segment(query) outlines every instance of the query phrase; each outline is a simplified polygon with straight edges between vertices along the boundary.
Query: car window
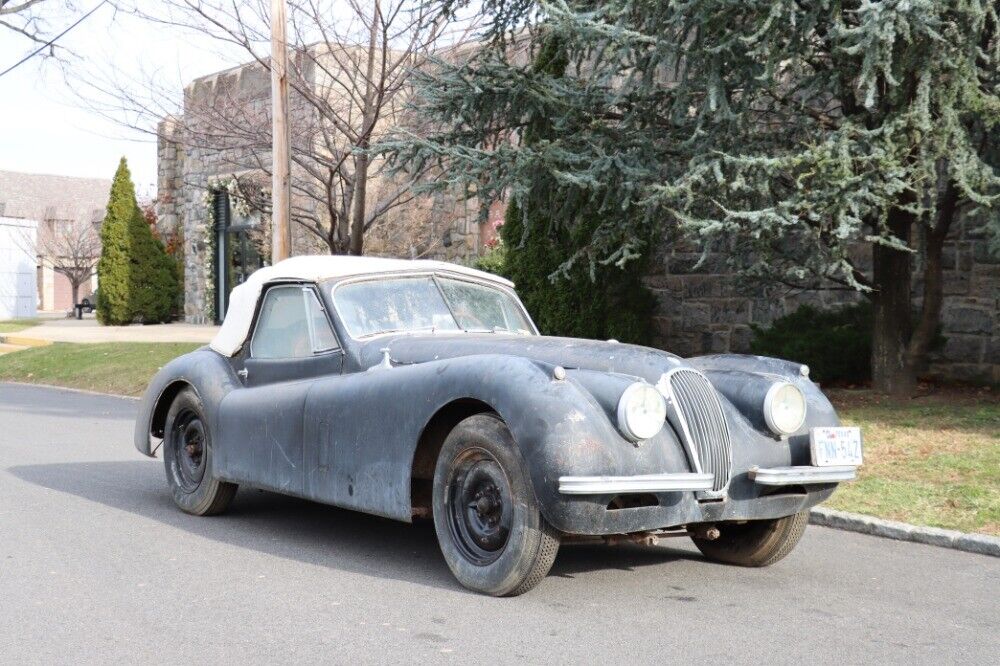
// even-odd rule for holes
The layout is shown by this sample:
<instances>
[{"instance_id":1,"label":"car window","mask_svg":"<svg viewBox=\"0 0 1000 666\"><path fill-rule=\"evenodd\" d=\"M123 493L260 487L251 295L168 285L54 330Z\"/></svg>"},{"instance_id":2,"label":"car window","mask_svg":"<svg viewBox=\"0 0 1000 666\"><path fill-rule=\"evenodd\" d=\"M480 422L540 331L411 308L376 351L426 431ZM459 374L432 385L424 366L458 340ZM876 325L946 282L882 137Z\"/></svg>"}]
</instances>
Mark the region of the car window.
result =
<instances>
[{"instance_id":1,"label":"car window","mask_svg":"<svg viewBox=\"0 0 1000 666\"><path fill-rule=\"evenodd\" d=\"M304 289L309 323L310 323L313 343L312 348L313 352L317 353L336 349L338 345L325 312L315 292L311 289Z\"/></svg>"},{"instance_id":2,"label":"car window","mask_svg":"<svg viewBox=\"0 0 1000 666\"><path fill-rule=\"evenodd\" d=\"M295 286L271 287L265 294L251 344L251 357L262 359L303 358L312 356L314 352L336 348L336 343L323 310L312 289Z\"/></svg>"},{"instance_id":3,"label":"car window","mask_svg":"<svg viewBox=\"0 0 1000 666\"><path fill-rule=\"evenodd\" d=\"M469 332L486 331L507 331L530 334L531 327L517 304L505 293L497 289L469 282L442 278L438 280L442 291L460 327Z\"/></svg>"},{"instance_id":4,"label":"car window","mask_svg":"<svg viewBox=\"0 0 1000 666\"><path fill-rule=\"evenodd\" d=\"M431 332L454 331L481 332L509 332L527 335L534 335L533 326L517 300L507 292L497 287L444 277L421 276L367 280L335 286L332 296L342 322L352 337L359 338L388 332Z\"/></svg>"},{"instance_id":5,"label":"car window","mask_svg":"<svg viewBox=\"0 0 1000 666\"><path fill-rule=\"evenodd\" d=\"M334 296L342 321L352 336L358 338L383 332L431 330L460 330L432 277L420 277L385 280L372 280L346 284L337 289Z\"/></svg>"}]
</instances>

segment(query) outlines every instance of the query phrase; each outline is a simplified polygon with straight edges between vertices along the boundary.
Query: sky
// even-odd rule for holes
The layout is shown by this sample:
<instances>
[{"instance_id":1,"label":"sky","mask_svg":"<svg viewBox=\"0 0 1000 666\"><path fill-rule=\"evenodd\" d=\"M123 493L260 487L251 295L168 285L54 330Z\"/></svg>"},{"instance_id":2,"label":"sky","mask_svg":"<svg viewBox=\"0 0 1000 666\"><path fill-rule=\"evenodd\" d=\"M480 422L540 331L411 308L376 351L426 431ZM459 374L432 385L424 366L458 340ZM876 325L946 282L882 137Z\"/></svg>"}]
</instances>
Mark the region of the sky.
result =
<instances>
[{"instance_id":1,"label":"sky","mask_svg":"<svg viewBox=\"0 0 1000 666\"><path fill-rule=\"evenodd\" d=\"M88 177L112 178L120 158L126 156L140 198L155 197L156 161L155 122L142 120L146 132L136 131L109 119L99 109L118 98L97 92L88 83L112 78L126 81L128 89L149 91L149 81L168 93L157 100L161 107L163 98L179 97L184 85L196 78L235 66L250 60L246 52L197 32L150 22L96 0L55 0L38 4L40 16L46 21L47 35L54 36L96 6L96 11L58 41L70 54L63 65L37 56L0 77L0 170ZM38 47L27 39L0 26L0 73ZM320 4L324 16L337 19L342 34L351 34L357 26L346 0L323 0ZM480 4L472 2L466 12L475 17ZM148 0L133 0L138 7L149 8ZM313 42L319 34L306 34L302 38Z\"/></svg>"},{"instance_id":2,"label":"sky","mask_svg":"<svg viewBox=\"0 0 1000 666\"><path fill-rule=\"evenodd\" d=\"M156 137L127 129L102 117L77 91L83 82L105 72L128 77L153 74L161 87L179 91L191 79L240 63L239 53L221 54L210 50L203 39L117 12L106 4L59 41L79 56L65 70L36 56L0 78L0 169L5 170L111 179L121 156L127 158L139 196L151 197L156 190ZM26 39L0 29L0 72L6 69L36 48ZM61 11L48 16L49 34L55 35L96 4L99 0L80 0L76 12Z\"/></svg>"}]
</instances>

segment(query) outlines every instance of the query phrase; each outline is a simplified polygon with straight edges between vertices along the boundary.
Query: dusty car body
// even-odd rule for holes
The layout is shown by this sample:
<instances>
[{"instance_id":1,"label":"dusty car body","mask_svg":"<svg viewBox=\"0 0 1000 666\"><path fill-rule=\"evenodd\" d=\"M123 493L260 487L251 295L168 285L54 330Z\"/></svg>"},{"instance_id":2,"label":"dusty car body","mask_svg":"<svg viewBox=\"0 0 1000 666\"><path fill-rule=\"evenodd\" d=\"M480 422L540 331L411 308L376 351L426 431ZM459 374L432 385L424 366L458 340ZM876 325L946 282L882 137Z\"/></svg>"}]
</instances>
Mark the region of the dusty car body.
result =
<instances>
[{"instance_id":1,"label":"dusty car body","mask_svg":"<svg viewBox=\"0 0 1000 666\"><path fill-rule=\"evenodd\" d=\"M163 439L168 480L180 507L193 513L215 513L226 505L237 485L261 488L404 521L433 516L446 558L462 584L492 594L518 594L543 578L560 539L629 534L648 542L668 533L689 534L710 557L731 531L780 523L784 541L801 536L805 511L830 496L839 482L853 479L860 460L860 435L842 428L833 407L800 364L757 356L719 355L685 359L660 350L613 342L539 336L507 280L445 263L337 257L299 257L259 271L234 291L226 321L213 344L173 360L154 377L145 393L134 433L137 450L152 457ZM817 436L849 441L847 458L817 460ZM787 394L791 432L775 432L775 387ZM767 564L770 556L741 562L721 552L715 558L743 564ZM650 433L637 435L626 422L631 418ZM405 309L408 325L390 330ZM801 422L795 423L799 395L804 404ZM426 300L434 316L420 314ZM628 391L642 393L624 405Z\"/></svg>"}]
</instances>

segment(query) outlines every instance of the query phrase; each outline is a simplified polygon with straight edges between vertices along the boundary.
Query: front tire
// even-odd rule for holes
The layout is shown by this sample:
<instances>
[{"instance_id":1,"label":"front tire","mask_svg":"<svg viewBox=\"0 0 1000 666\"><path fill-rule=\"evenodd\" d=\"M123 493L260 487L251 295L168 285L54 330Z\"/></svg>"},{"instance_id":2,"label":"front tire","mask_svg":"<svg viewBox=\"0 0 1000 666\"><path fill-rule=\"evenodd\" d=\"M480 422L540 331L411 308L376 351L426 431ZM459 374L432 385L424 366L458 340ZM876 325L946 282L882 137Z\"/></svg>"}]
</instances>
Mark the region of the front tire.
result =
<instances>
[{"instance_id":1,"label":"front tire","mask_svg":"<svg viewBox=\"0 0 1000 666\"><path fill-rule=\"evenodd\" d=\"M456 426L445 440L436 465L433 487L433 516L439 544L448 566L461 584L470 589L494 596L516 596L531 590L546 576L554 561L559 547L559 534L542 516L526 470L510 431L499 418L485 413L466 418Z\"/></svg>"},{"instance_id":2,"label":"front tire","mask_svg":"<svg viewBox=\"0 0 1000 666\"><path fill-rule=\"evenodd\" d=\"M164 433L164 461L167 479L174 501L180 509L190 514L202 516L218 514L227 509L237 491L238 485L216 479L212 472L212 439L203 404L197 394L190 388L180 392L174 400L167 415Z\"/></svg>"},{"instance_id":3,"label":"front tire","mask_svg":"<svg viewBox=\"0 0 1000 666\"><path fill-rule=\"evenodd\" d=\"M720 535L717 539L711 540L696 538L692 539L700 551L709 559L730 564L749 567L767 567L786 557L795 547L801 538L807 525L809 510L778 519L749 521L743 524L719 524Z\"/></svg>"}]
</instances>

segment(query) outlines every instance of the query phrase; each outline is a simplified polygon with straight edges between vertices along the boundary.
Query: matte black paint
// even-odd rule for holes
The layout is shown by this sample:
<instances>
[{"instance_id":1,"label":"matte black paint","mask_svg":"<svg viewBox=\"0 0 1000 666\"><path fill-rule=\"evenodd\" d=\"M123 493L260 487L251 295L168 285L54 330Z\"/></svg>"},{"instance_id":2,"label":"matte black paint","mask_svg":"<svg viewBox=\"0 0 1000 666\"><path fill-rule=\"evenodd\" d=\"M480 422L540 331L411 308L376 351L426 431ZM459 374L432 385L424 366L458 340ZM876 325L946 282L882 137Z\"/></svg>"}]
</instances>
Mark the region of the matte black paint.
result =
<instances>
[{"instance_id":1,"label":"matte black paint","mask_svg":"<svg viewBox=\"0 0 1000 666\"><path fill-rule=\"evenodd\" d=\"M836 484L775 491L760 488L746 477L748 468L809 464L808 427L839 424L833 408L815 384L799 374L800 365L774 359L729 355L683 359L659 350L611 342L505 334L405 335L360 341L350 339L335 318L332 322L344 349L320 357L286 363L224 357L205 347L170 362L154 377L144 396L137 421L135 444L140 452L152 456L150 436L163 435L155 418L179 381L193 387L201 396L215 440L215 475L225 480L407 521L411 520L411 468L420 436L436 413L457 401L472 399L485 403L506 422L531 473L533 487L545 517L560 531L579 534L612 534L731 519L773 518L796 513L829 497ZM675 432L667 425L657 436L638 445L623 438L615 424L615 410L620 393L638 377L654 384L664 372L682 365L702 370L719 391L733 440L733 476L724 501L701 502L690 492L659 494L659 506L607 510L612 496L565 496L558 493L559 476L630 475L691 471L687 456ZM801 433L781 441L765 430L757 393L778 376L796 383L807 397L810 412ZM393 368L380 367L384 347L389 347ZM554 379L555 365L567 368L565 380ZM329 283L320 290L329 312ZM249 374L245 384L236 373L245 367Z\"/></svg>"}]
</instances>

